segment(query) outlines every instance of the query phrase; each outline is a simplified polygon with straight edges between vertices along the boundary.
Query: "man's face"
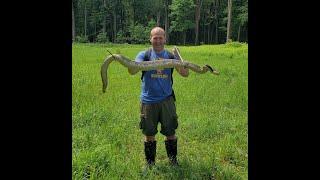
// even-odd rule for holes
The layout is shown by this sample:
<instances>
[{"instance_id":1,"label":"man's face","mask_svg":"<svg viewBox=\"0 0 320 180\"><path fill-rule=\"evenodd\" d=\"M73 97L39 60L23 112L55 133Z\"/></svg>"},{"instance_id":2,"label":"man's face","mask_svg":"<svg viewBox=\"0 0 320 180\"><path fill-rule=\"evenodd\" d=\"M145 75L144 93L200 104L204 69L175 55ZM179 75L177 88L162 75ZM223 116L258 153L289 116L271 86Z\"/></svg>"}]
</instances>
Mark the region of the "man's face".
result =
<instances>
[{"instance_id":1,"label":"man's face","mask_svg":"<svg viewBox=\"0 0 320 180\"><path fill-rule=\"evenodd\" d=\"M157 52L159 52L163 50L164 49L164 45L166 41L165 38L164 32L159 31L155 31L157 32L152 33L150 41L152 45L154 50Z\"/></svg>"}]
</instances>

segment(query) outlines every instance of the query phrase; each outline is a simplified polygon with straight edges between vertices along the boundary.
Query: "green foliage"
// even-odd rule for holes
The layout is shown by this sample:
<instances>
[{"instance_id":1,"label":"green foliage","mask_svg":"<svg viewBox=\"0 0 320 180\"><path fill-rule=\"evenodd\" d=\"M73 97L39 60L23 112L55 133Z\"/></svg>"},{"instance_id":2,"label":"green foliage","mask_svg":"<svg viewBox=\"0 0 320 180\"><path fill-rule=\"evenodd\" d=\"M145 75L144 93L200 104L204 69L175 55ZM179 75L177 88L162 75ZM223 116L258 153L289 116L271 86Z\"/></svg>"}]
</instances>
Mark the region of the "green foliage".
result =
<instances>
[{"instance_id":1,"label":"green foliage","mask_svg":"<svg viewBox=\"0 0 320 180\"><path fill-rule=\"evenodd\" d=\"M236 41L228 40L230 41L226 43L226 46L231 47L240 47L244 45L247 45L247 43L243 43Z\"/></svg>"},{"instance_id":2,"label":"green foliage","mask_svg":"<svg viewBox=\"0 0 320 180\"><path fill-rule=\"evenodd\" d=\"M121 30L117 32L116 38L115 42L118 43L126 43L127 39L127 37L125 37L125 35L123 31Z\"/></svg>"},{"instance_id":3,"label":"green foliage","mask_svg":"<svg viewBox=\"0 0 320 180\"><path fill-rule=\"evenodd\" d=\"M149 35L151 30L151 29L157 25L156 21L154 19L150 19L152 20L148 21L147 29L145 30L148 30Z\"/></svg>"},{"instance_id":4,"label":"green foliage","mask_svg":"<svg viewBox=\"0 0 320 180\"><path fill-rule=\"evenodd\" d=\"M154 0L153 1L147 0L134 0L132 6L135 11L134 12L134 16L135 22L133 23L143 24L141 25L146 26L148 21L148 17L150 17L153 13L152 11L154 7Z\"/></svg>"},{"instance_id":5,"label":"green foliage","mask_svg":"<svg viewBox=\"0 0 320 180\"><path fill-rule=\"evenodd\" d=\"M134 44L143 44L148 42L149 36L148 30L146 30L146 28L141 24L136 24L135 26L131 26L130 28L130 32L131 42Z\"/></svg>"},{"instance_id":6,"label":"green foliage","mask_svg":"<svg viewBox=\"0 0 320 180\"><path fill-rule=\"evenodd\" d=\"M88 43L89 42L88 37L89 36L76 36L75 41L81 43Z\"/></svg>"},{"instance_id":7,"label":"green foliage","mask_svg":"<svg viewBox=\"0 0 320 180\"><path fill-rule=\"evenodd\" d=\"M147 41L149 41L150 37L150 32L152 29L153 28L157 26L155 25L157 25L155 20L153 19L151 19L148 23L148 25L145 29L144 35L145 34L147 38Z\"/></svg>"},{"instance_id":8,"label":"green foliage","mask_svg":"<svg viewBox=\"0 0 320 180\"><path fill-rule=\"evenodd\" d=\"M194 18L194 9L195 5L193 1L194 0L173 0L172 3L172 5L170 5L170 10L172 11L170 15L171 20L172 18L171 24L170 31L173 31L182 32L195 27Z\"/></svg>"},{"instance_id":9,"label":"green foliage","mask_svg":"<svg viewBox=\"0 0 320 180\"><path fill-rule=\"evenodd\" d=\"M107 33L104 33L102 32L98 34L96 41L99 43L105 43L109 42L109 37L108 39Z\"/></svg>"},{"instance_id":10,"label":"green foliage","mask_svg":"<svg viewBox=\"0 0 320 180\"><path fill-rule=\"evenodd\" d=\"M235 18L235 23L240 24L241 26L245 25L248 21L248 0L245 0L241 1L235 1L235 5L233 9L233 13Z\"/></svg>"},{"instance_id":11,"label":"green foliage","mask_svg":"<svg viewBox=\"0 0 320 180\"><path fill-rule=\"evenodd\" d=\"M123 43L129 41L133 43L147 43L149 38L149 32L150 28L149 21L154 21L160 14L160 20L159 22L161 27L165 27L165 4L168 3L169 7L168 11L169 19L169 30L168 30L170 42L172 44L180 43L181 35L187 35L184 39L188 43L194 42L194 36L189 35L194 33L195 23L195 0L153 0L155 1L145 0L134 1L124 0L120 1L116 0L110 0L106 1L98 0L91 1L85 0L77 0L73 2L75 31L75 35L81 37L75 42L80 42L97 41L98 38L96 32L106 31L110 35L116 34L116 36L108 37L111 42ZM227 1L221 1L203 0L200 18L200 33L207 36L199 35L199 41L204 43L223 42L226 36L227 16ZM248 0L233 0L232 13L231 32L234 39L238 34L238 27L241 27L240 39L247 41L248 23ZM143 41L136 32L142 32L145 27L145 33L147 36ZM211 37L215 37L215 29L211 29L217 25L219 28L217 35L217 39ZM133 28L136 25L140 25L144 27ZM90 38L82 38L86 34Z\"/></svg>"}]
</instances>

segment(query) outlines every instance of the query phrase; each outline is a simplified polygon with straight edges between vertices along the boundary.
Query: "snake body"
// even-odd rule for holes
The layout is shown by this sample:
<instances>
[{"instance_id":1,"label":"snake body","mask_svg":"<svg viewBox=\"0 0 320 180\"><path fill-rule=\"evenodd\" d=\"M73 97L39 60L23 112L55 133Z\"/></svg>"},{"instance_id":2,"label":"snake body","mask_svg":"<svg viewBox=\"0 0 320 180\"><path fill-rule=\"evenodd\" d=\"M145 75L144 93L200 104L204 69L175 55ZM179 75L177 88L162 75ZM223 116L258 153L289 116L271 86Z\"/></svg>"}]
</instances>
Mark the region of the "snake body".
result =
<instances>
[{"instance_id":1,"label":"snake body","mask_svg":"<svg viewBox=\"0 0 320 180\"><path fill-rule=\"evenodd\" d=\"M181 67L188 68L193 71L201 74L205 73L209 71L213 74L219 75L219 72L210 66L208 65L201 67L197 65L187 61L183 61L176 59L163 59L152 61L135 62L122 55L118 54L114 54L109 56L104 60L104 61L101 67L101 75L103 86L102 91L105 92L108 85L107 71L108 69L109 64L113 61L117 61L127 68L132 70L147 71L160 69L167 68Z\"/></svg>"}]
</instances>

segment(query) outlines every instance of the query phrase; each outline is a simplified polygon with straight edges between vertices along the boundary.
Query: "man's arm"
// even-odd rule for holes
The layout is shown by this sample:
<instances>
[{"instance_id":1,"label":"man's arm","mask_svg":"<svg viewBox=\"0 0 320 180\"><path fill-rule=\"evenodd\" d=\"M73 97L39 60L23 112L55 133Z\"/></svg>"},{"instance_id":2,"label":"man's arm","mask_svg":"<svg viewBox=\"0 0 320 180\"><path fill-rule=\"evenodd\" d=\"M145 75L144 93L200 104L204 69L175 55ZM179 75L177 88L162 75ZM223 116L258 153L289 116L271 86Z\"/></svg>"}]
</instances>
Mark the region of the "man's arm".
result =
<instances>
[{"instance_id":1,"label":"man's arm","mask_svg":"<svg viewBox=\"0 0 320 180\"><path fill-rule=\"evenodd\" d=\"M142 52L138 52L140 53L136 56L135 61L138 62L142 62L144 58L145 52L144 51L140 51ZM137 69L128 69L129 74L132 75L133 75L139 72L139 70Z\"/></svg>"},{"instance_id":2,"label":"man's arm","mask_svg":"<svg viewBox=\"0 0 320 180\"><path fill-rule=\"evenodd\" d=\"M180 75L184 77L188 77L189 73L189 69L187 68L181 67L177 67L175 68ZM173 48L173 52L176 59L183 61L183 60L179 52L179 50L176 46Z\"/></svg>"},{"instance_id":3,"label":"man's arm","mask_svg":"<svg viewBox=\"0 0 320 180\"><path fill-rule=\"evenodd\" d=\"M182 68L179 67L177 67L175 68L180 75L184 77L188 77L189 73L189 69L187 68L180 67Z\"/></svg>"}]
</instances>

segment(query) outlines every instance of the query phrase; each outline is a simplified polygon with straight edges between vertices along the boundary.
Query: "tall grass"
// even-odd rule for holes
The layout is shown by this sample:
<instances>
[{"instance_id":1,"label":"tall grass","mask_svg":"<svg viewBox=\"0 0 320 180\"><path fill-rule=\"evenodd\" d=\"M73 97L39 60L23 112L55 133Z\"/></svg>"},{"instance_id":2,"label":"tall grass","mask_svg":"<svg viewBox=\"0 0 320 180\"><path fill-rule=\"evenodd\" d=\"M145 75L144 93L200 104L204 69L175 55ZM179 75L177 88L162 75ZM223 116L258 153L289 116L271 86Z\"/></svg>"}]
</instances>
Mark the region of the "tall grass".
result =
<instances>
[{"instance_id":1,"label":"tall grass","mask_svg":"<svg viewBox=\"0 0 320 180\"><path fill-rule=\"evenodd\" d=\"M156 137L158 142L157 147L156 167L145 174L141 173L145 163L143 148L143 136L139 128L139 112L140 80L141 72L131 77L126 68L114 61L110 66L108 71L109 83L106 93L102 94L102 84L100 76L100 67L104 59L108 55L107 50L113 53L119 53L133 60L138 52L148 48L148 45L92 44L74 44L72 55L72 122L73 132L72 167L73 179L83 179L86 173L90 173L90 179L239 179L248 179L248 150L247 121L248 99L248 48L247 44L227 45L203 45L195 47L180 46L181 55L185 59L201 66L205 64L211 65L220 71L220 76L209 74L198 74L191 71L189 77L185 78L174 72L174 88L177 99L176 103L179 125L177 130L178 142L178 158L181 166L176 168L169 167L164 144L164 136L158 133ZM171 49L172 45L165 48Z\"/></svg>"}]
</instances>

